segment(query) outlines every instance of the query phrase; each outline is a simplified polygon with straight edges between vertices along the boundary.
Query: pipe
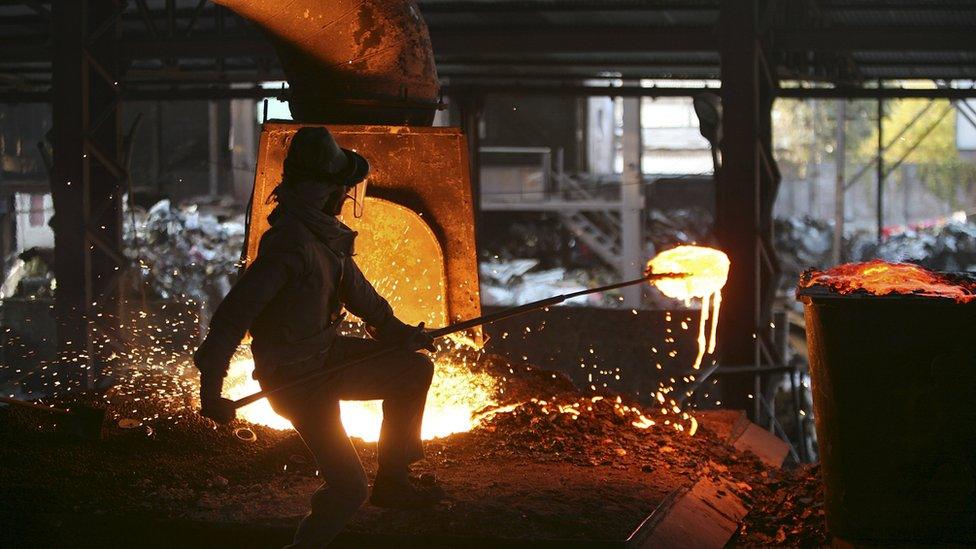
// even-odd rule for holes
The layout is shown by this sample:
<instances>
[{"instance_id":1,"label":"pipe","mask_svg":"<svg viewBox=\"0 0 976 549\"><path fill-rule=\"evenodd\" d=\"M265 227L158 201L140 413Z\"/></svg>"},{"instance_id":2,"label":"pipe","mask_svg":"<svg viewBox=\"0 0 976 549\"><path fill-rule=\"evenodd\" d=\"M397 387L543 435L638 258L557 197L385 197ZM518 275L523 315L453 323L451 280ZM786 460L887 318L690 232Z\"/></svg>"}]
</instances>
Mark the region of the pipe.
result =
<instances>
[{"instance_id":1,"label":"pipe","mask_svg":"<svg viewBox=\"0 0 976 549\"><path fill-rule=\"evenodd\" d=\"M294 120L309 123L356 124L432 125L440 90L427 26L414 0L213 0L254 23L266 33L276 50L290 87L289 106Z\"/></svg>"}]
</instances>

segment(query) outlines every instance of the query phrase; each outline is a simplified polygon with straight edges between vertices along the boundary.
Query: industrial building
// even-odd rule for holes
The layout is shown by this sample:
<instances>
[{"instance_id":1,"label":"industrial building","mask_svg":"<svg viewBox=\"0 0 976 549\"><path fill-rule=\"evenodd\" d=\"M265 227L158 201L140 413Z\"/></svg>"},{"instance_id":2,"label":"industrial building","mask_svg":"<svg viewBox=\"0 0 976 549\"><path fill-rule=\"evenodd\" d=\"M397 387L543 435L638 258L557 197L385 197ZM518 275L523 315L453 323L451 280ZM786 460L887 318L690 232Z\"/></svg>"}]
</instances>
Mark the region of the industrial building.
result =
<instances>
[{"instance_id":1,"label":"industrial building","mask_svg":"<svg viewBox=\"0 0 976 549\"><path fill-rule=\"evenodd\" d=\"M427 458L413 467L422 483L442 485L447 497L431 509L388 511L363 505L329 547L706 547L976 544L976 447L969 403L976 390L973 308L976 284L976 4L952 0L24 0L0 2L0 403L0 546L282 546L288 543L323 473L289 420L255 393L273 386L253 378L261 327L240 342L221 387L238 409L229 426L200 415L200 355L221 302L267 247L294 137L300 128L327 128L340 147L369 161L361 195L339 204L341 226L358 233L351 259L406 325L424 324L437 344L422 433ZM342 422L369 475L376 473L381 404L342 399ZM380 338L368 319L352 314L326 323L344 337Z\"/></svg>"}]
</instances>

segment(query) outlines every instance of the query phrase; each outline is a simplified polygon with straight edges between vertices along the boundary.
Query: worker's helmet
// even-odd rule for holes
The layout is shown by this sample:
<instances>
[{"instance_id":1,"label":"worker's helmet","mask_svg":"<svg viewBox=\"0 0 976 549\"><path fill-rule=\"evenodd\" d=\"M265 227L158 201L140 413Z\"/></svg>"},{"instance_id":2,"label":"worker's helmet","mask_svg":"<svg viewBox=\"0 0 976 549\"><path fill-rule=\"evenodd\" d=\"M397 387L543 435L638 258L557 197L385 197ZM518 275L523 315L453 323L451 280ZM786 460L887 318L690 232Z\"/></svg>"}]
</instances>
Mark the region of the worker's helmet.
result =
<instances>
[{"instance_id":1,"label":"worker's helmet","mask_svg":"<svg viewBox=\"0 0 976 549\"><path fill-rule=\"evenodd\" d=\"M283 166L283 183L320 183L324 185L343 187L355 204L354 212L356 217L362 217L369 165L368 161L354 150L344 149L339 146L327 128L323 127L303 127L297 131L291 140Z\"/></svg>"}]
</instances>

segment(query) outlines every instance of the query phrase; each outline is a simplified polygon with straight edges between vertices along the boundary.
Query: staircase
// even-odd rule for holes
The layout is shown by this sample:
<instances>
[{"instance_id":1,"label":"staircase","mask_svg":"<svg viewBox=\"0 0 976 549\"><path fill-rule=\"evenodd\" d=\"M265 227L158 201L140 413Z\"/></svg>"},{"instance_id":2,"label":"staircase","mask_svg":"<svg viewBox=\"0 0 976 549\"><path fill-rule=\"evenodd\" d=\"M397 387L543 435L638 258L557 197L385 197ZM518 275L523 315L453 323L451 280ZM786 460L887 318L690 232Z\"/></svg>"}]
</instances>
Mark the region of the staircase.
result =
<instances>
[{"instance_id":1,"label":"staircase","mask_svg":"<svg viewBox=\"0 0 976 549\"><path fill-rule=\"evenodd\" d=\"M619 268L622 260L620 251L621 233L621 226L619 216L616 212L602 211L566 211L559 214L561 220L566 227L589 248L611 267L615 269ZM553 173L553 178L557 183L563 197L585 200L594 200L599 198L581 184L576 178L564 173Z\"/></svg>"}]
</instances>

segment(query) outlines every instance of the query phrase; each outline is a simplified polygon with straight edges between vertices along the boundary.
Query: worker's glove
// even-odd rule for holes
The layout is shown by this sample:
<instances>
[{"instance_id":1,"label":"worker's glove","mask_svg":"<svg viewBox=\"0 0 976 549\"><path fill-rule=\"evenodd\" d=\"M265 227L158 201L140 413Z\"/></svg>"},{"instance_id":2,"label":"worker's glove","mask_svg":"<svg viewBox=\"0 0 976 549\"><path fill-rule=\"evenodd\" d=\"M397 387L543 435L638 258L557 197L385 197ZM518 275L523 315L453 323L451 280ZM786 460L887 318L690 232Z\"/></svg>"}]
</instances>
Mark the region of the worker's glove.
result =
<instances>
[{"instance_id":1,"label":"worker's glove","mask_svg":"<svg viewBox=\"0 0 976 549\"><path fill-rule=\"evenodd\" d=\"M423 321L416 326L407 326L403 336L399 343L400 346L410 351L417 351L421 349L425 349L431 352L436 351L433 338L426 330Z\"/></svg>"},{"instance_id":2,"label":"worker's glove","mask_svg":"<svg viewBox=\"0 0 976 549\"><path fill-rule=\"evenodd\" d=\"M225 424L230 422L236 418L236 409L232 400L221 397L221 392L223 381L223 376L206 373L201 372L200 392L201 410L201 415L211 419L219 424Z\"/></svg>"},{"instance_id":3,"label":"worker's glove","mask_svg":"<svg viewBox=\"0 0 976 549\"><path fill-rule=\"evenodd\" d=\"M201 415L210 419L219 424L226 424L236 419L236 409L232 400L221 397L215 400L201 400Z\"/></svg>"},{"instance_id":4,"label":"worker's glove","mask_svg":"<svg viewBox=\"0 0 976 549\"><path fill-rule=\"evenodd\" d=\"M425 329L423 322L416 326L411 326L392 316L381 328L367 326L367 333L372 337L382 343L414 351L425 349L432 352L437 351L433 343L433 339Z\"/></svg>"}]
</instances>

